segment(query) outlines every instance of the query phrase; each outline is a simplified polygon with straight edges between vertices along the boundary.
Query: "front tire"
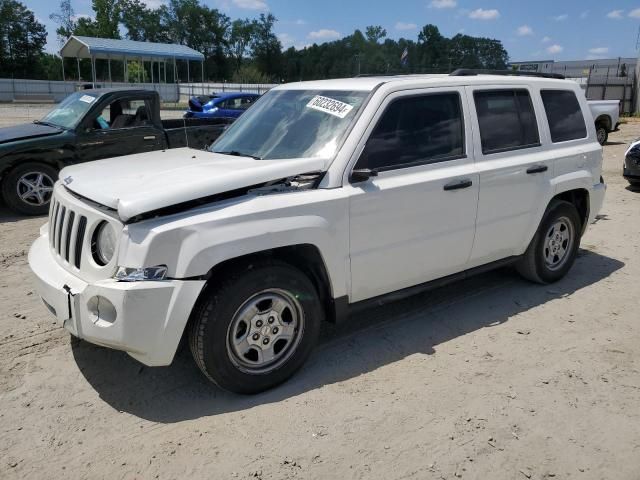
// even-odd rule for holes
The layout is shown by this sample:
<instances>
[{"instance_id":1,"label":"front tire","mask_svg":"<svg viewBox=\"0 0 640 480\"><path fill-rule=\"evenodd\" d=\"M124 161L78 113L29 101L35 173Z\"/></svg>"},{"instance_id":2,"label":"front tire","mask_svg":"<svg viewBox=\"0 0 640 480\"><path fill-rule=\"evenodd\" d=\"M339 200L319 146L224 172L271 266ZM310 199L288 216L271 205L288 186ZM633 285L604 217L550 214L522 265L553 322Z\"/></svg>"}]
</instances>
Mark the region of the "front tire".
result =
<instances>
[{"instance_id":1,"label":"front tire","mask_svg":"<svg viewBox=\"0 0 640 480\"><path fill-rule=\"evenodd\" d=\"M555 282L564 277L574 263L581 239L582 223L579 215L574 205L565 201L554 201L550 205L541 222L527 250L516 266L519 273L526 279L537 283L546 284Z\"/></svg>"},{"instance_id":2,"label":"front tire","mask_svg":"<svg viewBox=\"0 0 640 480\"><path fill-rule=\"evenodd\" d=\"M315 288L307 276L295 267L280 261L270 261L250 265L220 284L207 289L194 312L189 333L189 343L194 360L205 376L222 388L236 393L253 394L269 389L285 381L300 368L311 352L317 341L324 312Z\"/></svg>"},{"instance_id":3,"label":"front tire","mask_svg":"<svg viewBox=\"0 0 640 480\"><path fill-rule=\"evenodd\" d=\"M58 177L58 171L49 165L37 162L28 162L17 166L7 173L2 182L2 195L5 202L13 211L27 215L42 215L47 213L53 190L54 184Z\"/></svg>"}]
</instances>

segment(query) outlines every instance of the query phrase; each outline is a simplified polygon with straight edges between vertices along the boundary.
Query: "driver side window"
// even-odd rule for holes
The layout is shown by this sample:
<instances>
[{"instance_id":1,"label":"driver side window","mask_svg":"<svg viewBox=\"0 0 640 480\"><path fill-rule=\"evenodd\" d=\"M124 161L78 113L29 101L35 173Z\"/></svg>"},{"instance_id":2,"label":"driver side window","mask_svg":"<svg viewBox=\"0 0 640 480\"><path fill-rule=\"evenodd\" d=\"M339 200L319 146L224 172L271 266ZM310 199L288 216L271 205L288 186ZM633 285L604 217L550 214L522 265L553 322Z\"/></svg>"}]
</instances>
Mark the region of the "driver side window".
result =
<instances>
[{"instance_id":1,"label":"driver side window","mask_svg":"<svg viewBox=\"0 0 640 480\"><path fill-rule=\"evenodd\" d=\"M151 125L148 101L144 99L120 99L114 101L108 105L94 118L92 126L94 130L119 129L128 128L140 126Z\"/></svg>"},{"instance_id":2,"label":"driver side window","mask_svg":"<svg viewBox=\"0 0 640 480\"><path fill-rule=\"evenodd\" d=\"M464 156L464 128L460 95L456 92L399 98L390 103L375 127L354 169L387 170L456 159Z\"/></svg>"}]
</instances>

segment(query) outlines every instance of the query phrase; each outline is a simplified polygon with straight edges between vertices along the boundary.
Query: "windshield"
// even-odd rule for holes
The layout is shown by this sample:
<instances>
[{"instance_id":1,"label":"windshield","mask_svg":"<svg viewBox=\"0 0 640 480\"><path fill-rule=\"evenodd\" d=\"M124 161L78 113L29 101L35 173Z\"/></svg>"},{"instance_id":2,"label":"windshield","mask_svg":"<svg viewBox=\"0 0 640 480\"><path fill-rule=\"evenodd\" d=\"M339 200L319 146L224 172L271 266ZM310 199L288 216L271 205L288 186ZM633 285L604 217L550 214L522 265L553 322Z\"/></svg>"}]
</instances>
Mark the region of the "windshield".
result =
<instances>
[{"instance_id":1,"label":"windshield","mask_svg":"<svg viewBox=\"0 0 640 480\"><path fill-rule=\"evenodd\" d=\"M98 96L87 93L81 92L77 92L67 97L56 107L44 116L41 121L47 123L70 129L75 127L85 115L91 107Z\"/></svg>"},{"instance_id":2,"label":"windshield","mask_svg":"<svg viewBox=\"0 0 640 480\"><path fill-rule=\"evenodd\" d=\"M261 159L280 159L322 157L330 158L335 154L341 139L362 105L368 93L360 91L272 90L266 94L231 126L209 149L214 152L253 157Z\"/></svg>"}]
</instances>

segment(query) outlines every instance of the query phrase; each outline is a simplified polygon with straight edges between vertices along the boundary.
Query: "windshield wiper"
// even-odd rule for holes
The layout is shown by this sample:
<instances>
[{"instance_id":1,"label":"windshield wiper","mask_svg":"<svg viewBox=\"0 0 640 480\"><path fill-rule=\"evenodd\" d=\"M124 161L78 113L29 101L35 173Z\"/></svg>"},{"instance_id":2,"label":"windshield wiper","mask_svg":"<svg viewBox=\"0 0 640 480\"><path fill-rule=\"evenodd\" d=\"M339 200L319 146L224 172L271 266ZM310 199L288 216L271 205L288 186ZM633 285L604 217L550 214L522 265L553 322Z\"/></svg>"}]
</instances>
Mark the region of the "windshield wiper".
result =
<instances>
[{"instance_id":1,"label":"windshield wiper","mask_svg":"<svg viewBox=\"0 0 640 480\"><path fill-rule=\"evenodd\" d=\"M235 156L247 157L252 158L258 160L262 160L262 158L258 156L255 156L250 154L242 153L238 151L234 150L230 151L213 151L213 153Z\"/></svg>"},{"instance_id":2,"label":"windshield wiper","mask_svg":"<svg viewBox=\"0 0 640 480\"><path fill-rule=\"evenodd\" d=\"M64 129L64 127L48 122L44 122L40 120L34 120L33 123L36 124L44 125L53 127L55 128Z\"/></svg>"}]
</instances>

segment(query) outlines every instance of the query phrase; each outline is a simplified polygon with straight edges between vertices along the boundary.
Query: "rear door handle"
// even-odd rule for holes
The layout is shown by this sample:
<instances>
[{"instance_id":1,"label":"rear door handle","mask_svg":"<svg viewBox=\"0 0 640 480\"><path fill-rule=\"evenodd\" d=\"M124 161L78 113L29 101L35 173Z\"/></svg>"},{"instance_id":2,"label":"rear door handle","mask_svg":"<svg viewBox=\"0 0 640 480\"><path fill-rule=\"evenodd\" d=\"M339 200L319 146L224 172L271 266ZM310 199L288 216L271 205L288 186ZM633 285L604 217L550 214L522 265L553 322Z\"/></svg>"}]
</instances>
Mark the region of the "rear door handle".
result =
<instances>
[{"instance_id":1,"label":"rear door handle","mask_svg":"<svg viewBox=\"0 0 640 480\"><path fill-rule=\"evenodd\" d=\"M156 138L156 136L152 135L148 136L143 136L144 140L155 140Z\"/></svg>"},{"instance_id":2,"label":"rear door handle","mask_svg":"<svg viewBox=\"0 0 640 480\"><path fill-rule=\"evenodd\" d=\"M526 171L527 174L531 174L540 173L544 172L548 170L548 166L544 165L537 165L529 168Z\"/></svg>"},{"instance_id":3,"label":"rear door handle","mask_svg":"<svg viewBox=\"0 0 640 480\"><path fill-rule=\"evenodd\" d=\"M445 191L447 191L467 188L472 186L473 182L469 179L459 179L461 180L456 180L447 184L443 187Z\"/></svg>"}]
</instances>

